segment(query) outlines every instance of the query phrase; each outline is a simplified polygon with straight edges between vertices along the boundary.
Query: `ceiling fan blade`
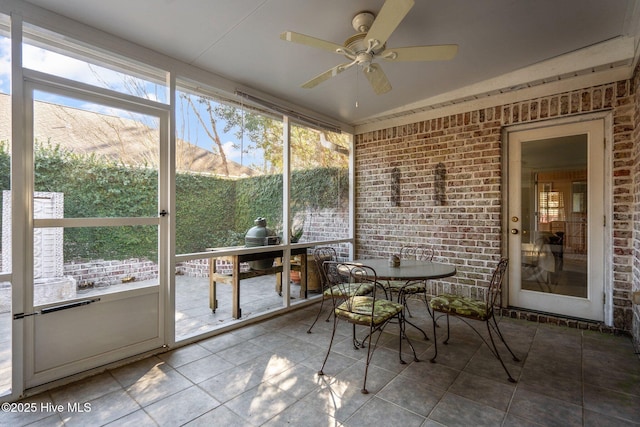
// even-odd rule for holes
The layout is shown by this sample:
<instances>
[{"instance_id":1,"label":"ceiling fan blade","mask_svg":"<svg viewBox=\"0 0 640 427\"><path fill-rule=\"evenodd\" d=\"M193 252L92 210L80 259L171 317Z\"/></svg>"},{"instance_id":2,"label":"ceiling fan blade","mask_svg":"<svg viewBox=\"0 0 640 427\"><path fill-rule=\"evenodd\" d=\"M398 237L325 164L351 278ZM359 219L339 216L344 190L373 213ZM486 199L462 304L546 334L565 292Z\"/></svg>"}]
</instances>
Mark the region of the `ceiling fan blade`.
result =
<instances>
[{"instance_id":1,"label":"ceiling fan blade","mask_svg":"<svg viewBox=\"0 0 640 427\"><path fill-rule=\"evenodd\" d=\"M301 44L314 47L319 48L330 51L336 53L337 48L342 50L343 46L338 44L295 32L288 31L281 33L280 38L283 40Z\"/></svg>"},{"instance_id":2,"label":"ceiling fan blade","mask_svg":"<svg viewBox=\"0 0 640 427\"><path fill-rule=\"evenodd\" d=\"M450 45L416 46L412 47L405 47L388 49L379 54L380 58L390 61L426 61L449 60L454 58L458 50L458 45L452 44Z\"/></svg>"},{"instance_id":3,"label":"ceiling fan blade","mask_svg":"<svg viewBox=\"0 0 640 427\"><path fill-rule=\"evenodd\" d=\"M414 5L414 0L386 0L368 32L366 36L366 40L376 40L379 42L378 46L380 47L384 45L389 37Z\"/></svg>"},{"instance_id":4,"label":"ceiling fan blade","mask_svg":"<svg viewBox=\"0 0 640 427\"><path fill-rule=\"evenodd\" d=\"M372 64L367 68L362 70L369 81L375 93L379 95L387 92L391 90L391 85L385 74L382 69L378 64Z\"/></svg>"},{"instance_id":5,"label":"ceiling fan blade","mask_svg":"<svg viewBox=\"0 0 640 427\"><path fill-rule=\"evenodd\" d=\"M344 63L330 69L318 75L300 86L300 87L309 89L314 87L330 78L335 76L350 67L353 63Z\"/></svg>"}]
</instances>

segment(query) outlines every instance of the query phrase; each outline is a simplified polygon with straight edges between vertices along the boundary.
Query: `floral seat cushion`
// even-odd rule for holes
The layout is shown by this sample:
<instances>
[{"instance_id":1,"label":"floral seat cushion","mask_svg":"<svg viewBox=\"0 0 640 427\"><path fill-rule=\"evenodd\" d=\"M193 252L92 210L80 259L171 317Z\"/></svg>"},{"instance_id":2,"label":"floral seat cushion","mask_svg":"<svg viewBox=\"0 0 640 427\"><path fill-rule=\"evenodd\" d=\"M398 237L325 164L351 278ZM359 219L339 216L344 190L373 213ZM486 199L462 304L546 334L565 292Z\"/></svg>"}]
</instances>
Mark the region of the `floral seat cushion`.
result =
<instances>
[{"instance_id":1,"label":"floral seat cushion","mask_svg":"<svg viewBox=\"0 0 640 427\"><path fill-rule=\"evenodd\" d=\"M426 287L424 282L420 281L421 282L413 282L407 283L407 281L394 281L392 280L387 282L387 288L393 292L398 292L401 290L406 294L414 294L421 293L425 292Z\"/></svg>"},{"instance_id":2,"label":"floral seat cushion","mask_svg":"<svg viewBox=\"0 0 640 427\"><path fill-rule=\"evenodd\" d=\"M372 306L374 299L368 296L355 296L340 304L335 310L335 314L340 317L345 318L354 323L364 325L369 325L371 321L372 308L373 310L373 325L378 326L395 316L403 310L403 305L395 302L384 299L375 299L375 306Z\"/></svg>"},{"instance_id":3,"label":"floral seat cushion","mask_svg":"<svg viewBox=\"0 0 640 427\"><path fill-rule=\"evenodd\" d=\"M449 294L443 294L432 298L429 302L431 308L436 311L482 320L486 320L489 315L486 303L482 301L457 295Z\"/></svg>"},{"instance_id":4,"label":"floral seat cushion","mask_svg":"<svg viewBox=\"0 0 640 427\"><path fill-rule=\"evenodd\" d=\"M371 293L373 290L373 285L368 283L352 284L346 284L335 285L331 287L326 289L323 293L324 297L330 298L333 297L345 297L357 295L365 295Z\"/></svg>"}]
</instances>

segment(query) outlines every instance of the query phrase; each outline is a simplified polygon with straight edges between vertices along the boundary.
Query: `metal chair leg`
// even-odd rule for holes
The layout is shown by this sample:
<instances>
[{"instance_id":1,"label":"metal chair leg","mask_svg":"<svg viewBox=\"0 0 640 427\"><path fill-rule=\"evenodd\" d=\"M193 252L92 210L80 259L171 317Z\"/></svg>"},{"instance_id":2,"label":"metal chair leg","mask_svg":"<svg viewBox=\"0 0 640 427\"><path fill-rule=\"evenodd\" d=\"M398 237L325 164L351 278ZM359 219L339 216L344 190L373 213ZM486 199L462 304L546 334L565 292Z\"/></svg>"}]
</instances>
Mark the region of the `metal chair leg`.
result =
<instances>
[{"instance_id":1,"label":"metal chair leg","mask_svg":"<svg viewBox=\"0 0 640 427\"><path fill-rule=\"evenodd\" d=\"M334 321L332 333L328 349L322 365L322 366L318 372L318 375L323 376L324 374L323 370L329 357L330 352L331 350L335 335L337 324L337 317L334 317Z\"/></svg>"},{"instance_id":2,"label":"metal chair leg","mask_svg":"<svg viewBox=\"0 0 640 427\"><path fill-rule=\"evenodd\" d=\"M516 381L511 375L508 370L500 355L496 346L495 343L489 322L489 321L484 322L487 324L487 329L491 343L493 347L493 352L495 357L498 359L506 373L507 373L508 378L508 382L515 383Z\"/></svg>"},{"instance_id":3,"label":"metal chair leg","mask_svg":"<svg viewBox=\"0 0 640 427\"><path fill-rule=\"evenodd\" d=\"M500 330L497 322L495 318L495 315L492 315L491 317L494 323L496 332L505 346L512 356L514 361L519 362L520 360L514 353L508 345L502 334Z\"/></svg>"},{"instance_id":4,"label":"metal chair leg","mask_svg":"<svg viewBox=\"0 0 640 427\"><path fill-rule=\"evenodd\" d=\"M316 316L314 321L310 327L306 332L310 334L312 329L315 325L319 318L321 313L322 313L322 310L325 300L324 296L321 301L320 307L318 312ZM327 320L328 322L328 317Z\"/></svg>"},{"instance_id":5,"label":"metal chair leg","mask_svg":"<svg viewBox=\"0 0 640 427\"><path fill-rule=\"evenodd\" d=\"M447 324L447 337L443 344L447 345L450 338L450 322L449 315L447 312L446 316Z\"/></svg>"},{"instance_id":6,"label":"metal chair leg","mask_svg":"<svg viewBox=\"0 0 640 427\"><path fill-rule=\"evenodd\" d=\"M335 314L336 300L335 298L331 298L332 307L333 307L329 312L325 321L329 323L331 316ZM318 320L320 316L325 299L323 297L319 311L313 323L307 331L307 333L312 333L311 330Z\"/></svg>"},{"instance_id":7,"label":"metal chair leg","mask_svg":"<svg viewBox=\"0 0 640 427\"><path fill-rule=\"evenodd\" d=\"M373 330L371 327L368 336L368 340L366 361L364 377L363 386L361 390L362 395L363 394L368 394L368 390L366 388L366 384L368 372L369 364L371 359L372 351L371 339L372 339ZM355 333L355 323L354 325L354 335ZM364 346L364 341L363 344Z\"/></svg>"},{"instance_id":8,"label":"metal chair leg","mask_svg":"<svg viewBox=\"0 0 640 427\"><path fill-rule=\"evenodd\" d=\"M432 319L434 343L434 355L430 360L431 363L435 363L437 358L438 350L437 345L436 324L435 311L429 310Z\"/></svg>"}]
</instances>

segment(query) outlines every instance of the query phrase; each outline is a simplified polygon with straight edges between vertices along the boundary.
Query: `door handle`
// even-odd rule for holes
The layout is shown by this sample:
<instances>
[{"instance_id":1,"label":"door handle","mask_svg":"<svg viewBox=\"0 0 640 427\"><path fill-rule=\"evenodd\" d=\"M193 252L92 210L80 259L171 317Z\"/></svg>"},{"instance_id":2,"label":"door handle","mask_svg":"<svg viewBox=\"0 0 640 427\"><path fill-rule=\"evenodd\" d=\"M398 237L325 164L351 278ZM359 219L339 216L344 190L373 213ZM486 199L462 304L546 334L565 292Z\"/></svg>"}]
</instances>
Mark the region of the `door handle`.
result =
<instances>
[{"instance_id":1,"label":"door handle","mask_svg":"<svg viewBox=\"0 0 640 427\"><path fill-rule=\"evenodd\" d=\"M46 314L58 311L65 310L86 305L101 301L99 297L87 300L83 300L71 303L52 306L30 313L20 313L14 314L13 319L15 320L22 319L27 317Z\"/></svg>"},{"instance_id":2,"label":"door handle","mask_svg":"<svg viewBox=\"0 0 640 427\"><path fill-rule=\"evenodd\" d=\"M511 228L511 234L514 234L515 235L519 233L518 229L513 228L512 230Z\"/></svg>"},{"instance_id":3,"label":"door handle","mask_svg":"<svg viewBox=\"0 0 640 427\"><path fill-rule=\"evenodd\" d=\"M87 300L83 300L67 304L58 305L45 308L41 309L39 314L46 314L58 311L65 310L82 306L88 305L100 301L100 297Z\"/></svg>"}]
</instances>

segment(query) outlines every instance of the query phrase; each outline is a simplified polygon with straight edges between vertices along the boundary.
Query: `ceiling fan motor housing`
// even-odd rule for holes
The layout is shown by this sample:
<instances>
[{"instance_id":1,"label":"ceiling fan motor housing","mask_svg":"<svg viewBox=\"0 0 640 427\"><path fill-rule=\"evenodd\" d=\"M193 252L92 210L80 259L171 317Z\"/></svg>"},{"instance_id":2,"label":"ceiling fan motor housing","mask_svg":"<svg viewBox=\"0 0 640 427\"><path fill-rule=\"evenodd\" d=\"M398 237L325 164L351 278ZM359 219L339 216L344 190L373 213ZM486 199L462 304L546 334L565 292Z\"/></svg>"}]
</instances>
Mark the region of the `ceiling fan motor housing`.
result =
<instances>
[{"instance_id":1,"label":"ceiling fan motor housing","mask_svg":"<svg viewBox=\"0 0 640 427\"><path fill-rule=\"evenodd\" d=\"M352 25L355 30L359 32L365 33L369 30L375 19L375 15L372 13L367 11L363 11L355 15L352 21Z\"/></svg>"},{"instance_id":2,"label":"ceiling fan motor housing","mask_svg":"<svg viewBox=\"0 0 640 427\"><path fill-rule=\"evenodd\" d=\"M357 58L359 56L362 54L366 54L372 58L375 54L376 55L385 49L386 45L379 46L375 46L373 49L369 50L369 45L368 40L365 39L367 34L366 32L362 32L354 35L348 38L344 43L344 47L349 51L353 52Z\"/></svg>"}]
</instances>

